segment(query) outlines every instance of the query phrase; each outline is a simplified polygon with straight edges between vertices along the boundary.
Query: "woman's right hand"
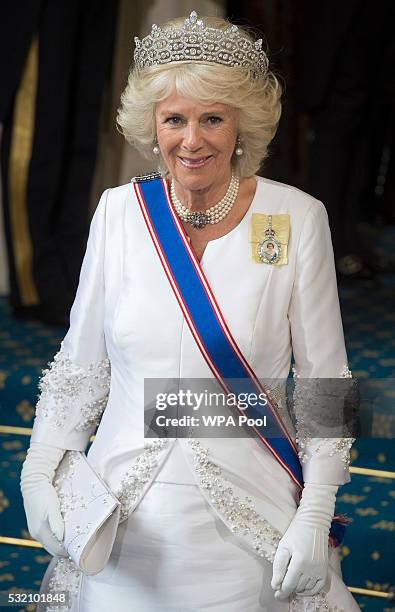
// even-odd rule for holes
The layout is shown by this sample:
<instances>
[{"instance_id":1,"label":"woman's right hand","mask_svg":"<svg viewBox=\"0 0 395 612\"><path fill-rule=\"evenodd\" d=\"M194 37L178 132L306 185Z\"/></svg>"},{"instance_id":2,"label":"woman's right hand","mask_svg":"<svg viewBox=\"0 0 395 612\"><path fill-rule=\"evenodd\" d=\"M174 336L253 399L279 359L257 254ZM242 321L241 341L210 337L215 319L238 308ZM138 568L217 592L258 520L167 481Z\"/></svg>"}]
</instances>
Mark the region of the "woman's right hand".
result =
<instances>
[{"instance_id":1,"label":"woman's right hand","mask_svg":"<svg viewBox=\"0 0 395 612\"><path fill-rule=\"evenodd\" d=\"M68 556L62 544L64 533L64 523L60 509L60 502L56 491L52 483L57 468L66 450L40 443L32 442L23 465L21 475L21 487L28 528L31 536L40 542L49 553L55 556Z\"/></svg>"}]
</instances>

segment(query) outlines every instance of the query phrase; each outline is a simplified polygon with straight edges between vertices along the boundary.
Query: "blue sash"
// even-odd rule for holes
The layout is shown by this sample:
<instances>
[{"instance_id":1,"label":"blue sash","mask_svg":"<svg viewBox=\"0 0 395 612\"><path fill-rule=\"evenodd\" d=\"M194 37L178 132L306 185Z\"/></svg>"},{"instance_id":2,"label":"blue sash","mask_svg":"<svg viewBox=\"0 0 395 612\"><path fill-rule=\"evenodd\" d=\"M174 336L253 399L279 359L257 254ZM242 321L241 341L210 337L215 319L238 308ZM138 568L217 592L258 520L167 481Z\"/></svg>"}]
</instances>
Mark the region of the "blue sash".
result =
<instances>
[{"instance_id":1,"label":"blue sash","mask_svg":"<svg viewBox=\"0 0 395 612\"><path fill-rule=\"evenodd\" d=\"M205 360L224 391L235 395L264 393L268 403L263 407L249 404L245 410L239 412L254 420L266 415L266 426L251 426L262 442L286 471L300 490L303 486L303 476L296 445L289 435L276 409L275 405L244 357L228 328L198 260L190 245L185 231L171 204L166 181L155 174L148 178L134 179L133 184L142 213L162 265L193 336ZM272 436L267 436L268 430Z\"/></svg>"}]
</instances>

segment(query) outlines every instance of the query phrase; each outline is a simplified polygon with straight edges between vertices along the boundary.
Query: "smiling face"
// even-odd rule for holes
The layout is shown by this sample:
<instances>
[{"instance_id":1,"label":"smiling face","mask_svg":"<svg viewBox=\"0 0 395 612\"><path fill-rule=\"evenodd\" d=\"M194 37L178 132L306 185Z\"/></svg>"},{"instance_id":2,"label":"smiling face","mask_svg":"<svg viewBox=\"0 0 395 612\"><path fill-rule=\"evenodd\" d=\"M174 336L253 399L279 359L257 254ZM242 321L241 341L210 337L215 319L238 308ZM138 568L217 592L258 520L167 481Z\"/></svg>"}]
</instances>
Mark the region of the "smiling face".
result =
<instances>
[{"instance_id":1,"label":"smiling face","mask_svg":"<svg viewBox=\"0 0 395 612\"><path fill-rule=\"evenodd\" d=\"M155 114L157 137L160 150L167 167L175 182L179 192L187 197L193 192L214 194L226 190L231 174L231 160L235 147L237 136L237 111L233 107L220 103L204 104L196 100L174 93L157 104L155 110Z\"/></svg>"}]
</instances>

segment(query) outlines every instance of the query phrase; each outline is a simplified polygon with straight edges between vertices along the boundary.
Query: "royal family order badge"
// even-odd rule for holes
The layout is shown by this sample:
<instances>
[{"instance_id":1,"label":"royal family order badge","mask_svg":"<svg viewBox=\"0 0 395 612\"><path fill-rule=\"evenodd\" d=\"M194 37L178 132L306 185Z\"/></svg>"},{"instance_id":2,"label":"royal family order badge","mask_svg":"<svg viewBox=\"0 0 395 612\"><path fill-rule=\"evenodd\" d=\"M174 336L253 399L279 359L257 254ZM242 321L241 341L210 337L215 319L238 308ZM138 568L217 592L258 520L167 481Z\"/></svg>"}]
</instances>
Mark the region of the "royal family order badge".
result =
<instances>
[{"instance_id":1,"label":"royal family order badge","mask_svg":"<svg viewBox=\"0 0 395 612\"><path fill-rule=\"evenodd\" d=\"M271 265L284 265L288 263L287 254L287 250L290 232L290 220L289 215L285 214L275 215L269 215L253 213L251 224L251 237L252 257L255 262L260 263L265 263Z\"/></svg>"}]
</instances>

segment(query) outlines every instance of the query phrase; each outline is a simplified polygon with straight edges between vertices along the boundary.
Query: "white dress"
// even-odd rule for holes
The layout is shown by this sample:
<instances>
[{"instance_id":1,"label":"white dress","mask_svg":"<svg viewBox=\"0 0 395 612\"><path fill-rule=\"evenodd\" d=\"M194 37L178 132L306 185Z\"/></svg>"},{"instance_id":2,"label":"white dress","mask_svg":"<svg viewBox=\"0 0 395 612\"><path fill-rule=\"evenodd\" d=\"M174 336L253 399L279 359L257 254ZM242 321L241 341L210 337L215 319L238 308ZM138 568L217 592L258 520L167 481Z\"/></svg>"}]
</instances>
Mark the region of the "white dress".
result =
<instances>
[{"instance_id":1,"label":"white dress","mask_svg":"<svg viewBox=\"0 0 395 612\"><path fill-rule=\"evenodd\" d=\"M54 558L43 581L43 589L70 591L71 603L63 609L75 612L128 609L144 612L163 610L210 610L216 612L305 610L303 600L276 603L270 588L271 566L278 541L289 525L297 506L297 491L289 476L262 444L251 438L168 439L144 440L144 378L212 378L179 308L149 236L131 184L105 191L93 218L77 294L71 313L70 328L57 355L44 376L31 440L83 451L100 420L100 424L87 458L121 502L121 522L107 568L95 576L83 576L69 558ZM229 234L208 243L201 264L233 337L258 377L265 379L287 379L293 350L298 377L336 377L349 376L338 299L331 241L325 208L317 200L295 188L259 177L253 202L242 221ZM253 213L290 215L290 234L287 265L276 266L254 262L251 256L250 226ZM348 464L349 442L315 438L303 448L303 475L308 482L342 484L349 481ZM350 611L359 609L335 569L338 564L335 552L331 562L329 592L309 600L310 610Z\"/></svg>"}]
</instances>

